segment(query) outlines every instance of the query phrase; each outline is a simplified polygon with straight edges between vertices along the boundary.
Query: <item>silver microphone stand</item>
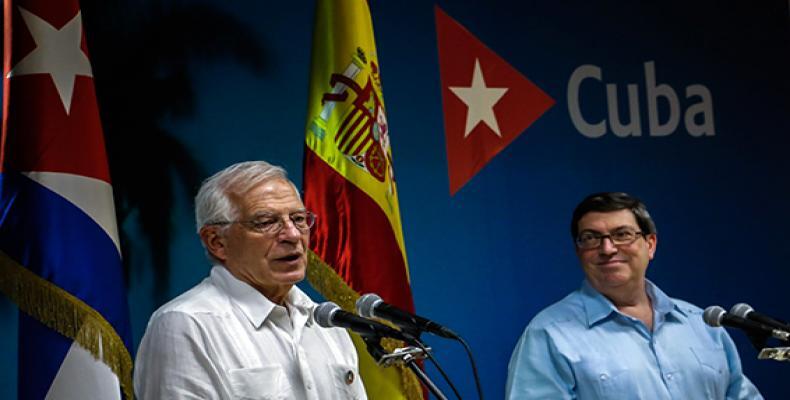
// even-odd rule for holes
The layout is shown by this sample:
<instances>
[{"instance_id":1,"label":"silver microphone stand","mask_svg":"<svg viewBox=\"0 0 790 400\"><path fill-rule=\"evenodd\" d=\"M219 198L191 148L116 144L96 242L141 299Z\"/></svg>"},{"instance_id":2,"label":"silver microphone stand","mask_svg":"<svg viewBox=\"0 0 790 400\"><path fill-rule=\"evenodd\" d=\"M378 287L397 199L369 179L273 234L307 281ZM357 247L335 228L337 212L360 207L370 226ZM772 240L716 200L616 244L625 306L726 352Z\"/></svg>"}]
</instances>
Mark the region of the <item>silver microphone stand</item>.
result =
<instances>
[{"instance_id":1,"label":"silver microphone stand","mask_svg":"<svg viewBox=\"0 0 790 400\"><path fill-rule=\"evenodd\" d=\"M411 346L396 349L391 353L386 352L380 343L380 338L369 336L362 337L366 344L368 351L380 366L387 367L394 365L407 365L415 374L422 383L440 400L447 400L447 398L416 363L416 361L427 357L431 349L427 346L424 351L422 348Z\"/></svg>"},{"instance_id":2,"label":"silver microphone stand","mask_svg":"<svg viewBox=\"0 0 790 400\"><path fill-rule=\"evenodd\" d=\"M758 359L769 359L777 361L790 361L790 347L774 347L772 348L764 348L760 351L758 355Z\"/></svg>"}]
</instances>

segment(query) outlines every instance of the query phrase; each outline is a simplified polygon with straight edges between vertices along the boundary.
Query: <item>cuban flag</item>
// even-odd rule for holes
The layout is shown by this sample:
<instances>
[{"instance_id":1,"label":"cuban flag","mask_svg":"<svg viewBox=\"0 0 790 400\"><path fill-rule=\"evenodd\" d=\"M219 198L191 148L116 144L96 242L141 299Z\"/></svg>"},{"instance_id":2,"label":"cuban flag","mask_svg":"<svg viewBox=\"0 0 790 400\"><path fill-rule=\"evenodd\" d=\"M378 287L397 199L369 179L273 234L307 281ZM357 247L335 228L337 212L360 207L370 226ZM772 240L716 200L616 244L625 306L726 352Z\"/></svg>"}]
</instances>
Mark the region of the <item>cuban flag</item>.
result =
<instances>
[{"instance_id":1,"label":"cuban flag","mask_svg":"<svg viewBox=\"0 0 790 400\"><path fill-rule=\"evenodd\" d=\"M109 399L132 398L129 321L109 171L79 4L76 0L56 1L4 0L3 126L0 141L0 290L20 307L18 391L19 399Z\"/></svg>"}]
</instances>

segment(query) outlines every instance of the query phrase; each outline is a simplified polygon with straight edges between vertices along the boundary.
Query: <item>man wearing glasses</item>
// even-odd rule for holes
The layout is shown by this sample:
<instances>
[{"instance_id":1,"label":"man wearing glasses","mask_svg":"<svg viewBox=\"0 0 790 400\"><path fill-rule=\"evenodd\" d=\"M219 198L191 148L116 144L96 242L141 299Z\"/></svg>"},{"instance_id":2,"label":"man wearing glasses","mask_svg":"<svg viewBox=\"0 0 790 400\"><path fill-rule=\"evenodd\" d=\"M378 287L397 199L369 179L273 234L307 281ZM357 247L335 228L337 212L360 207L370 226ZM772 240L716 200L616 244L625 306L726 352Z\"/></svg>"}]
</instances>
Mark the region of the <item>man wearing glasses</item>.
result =
<instances>
[{"instance_id":1,"label":"man wearing glasses","mask_svg":"<svg viewBox=\"0 0 790 400\"><path fill-rule=\"evenodd\" d=\"M708 327L703 321L701 309L684 301L670 298L645 277L649 261L653 259L657 244L656 227L642 202L626 193L598 193L586 197L573 212L571 234L575 241L575 250L586 278L581 288L538 314L527 327L512 355L507 383L507 399L762 399L760 393L742 372L739 356L733 342L724 329Z\"/></svg>"},{"instance_id":2,"label":"man wearing glasses","mask_svg":"<svg viewBox=\"0 0 790 400\"><path fill-rule=\"evenodd\" d=\"M305 209L295 185L287 178L284 169L260 161L235 164L206 179L195 198L197 229L208 258L214 264L209 277L195 287L163 306L153 314L137 354L134 382L137 398L144 399L365 399L366 395L358 373L357 353L346 331L338 328L323 328L313 321L312 314L315 303L295 285L305 277L310 231L317 216Z\"/></svg>"}]
</instances>

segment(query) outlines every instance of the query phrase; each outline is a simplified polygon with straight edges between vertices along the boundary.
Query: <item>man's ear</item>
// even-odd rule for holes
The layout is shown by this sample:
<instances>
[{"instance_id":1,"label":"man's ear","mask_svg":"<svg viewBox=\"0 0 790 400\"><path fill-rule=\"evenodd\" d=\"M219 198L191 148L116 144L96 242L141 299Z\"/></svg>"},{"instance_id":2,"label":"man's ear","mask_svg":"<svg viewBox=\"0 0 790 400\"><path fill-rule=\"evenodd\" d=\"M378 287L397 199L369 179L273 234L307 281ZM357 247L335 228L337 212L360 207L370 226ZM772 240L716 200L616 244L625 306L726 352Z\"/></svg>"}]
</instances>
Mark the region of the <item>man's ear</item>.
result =
<instances>
[{"instance_id":1,"label":"man's ear","mask_svg":"<svg viewBox=\"0 0 790 400\"><path fill-rule=\"evenodd\" d=\"M657 234L653 233L654 234L649 234L645 236L645 239L648 245L648 252L649 260L653 260L655 253L657 245Z\"/></svg>"},{"instance_id":2,"label":"man's ear","mask_svg":"<svg viewBox=\"0 0 790 400\"><path fill-rule=\"evenodd\" d=\"M221 228L217 226L205 226L200 229L199 235L208 253L218 260L223 262L226 261L226 240L221 231Z\"/></svg>"}]
</instances>

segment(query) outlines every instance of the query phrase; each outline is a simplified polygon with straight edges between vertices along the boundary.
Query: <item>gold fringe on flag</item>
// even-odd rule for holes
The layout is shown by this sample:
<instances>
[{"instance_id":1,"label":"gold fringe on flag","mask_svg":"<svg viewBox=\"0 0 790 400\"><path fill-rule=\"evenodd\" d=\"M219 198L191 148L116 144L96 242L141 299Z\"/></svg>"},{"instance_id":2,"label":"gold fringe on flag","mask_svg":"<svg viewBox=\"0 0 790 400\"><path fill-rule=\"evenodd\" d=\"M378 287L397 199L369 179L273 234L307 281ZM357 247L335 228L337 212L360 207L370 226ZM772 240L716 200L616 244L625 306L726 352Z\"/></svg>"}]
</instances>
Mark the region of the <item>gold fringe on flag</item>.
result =
<instances>
[{"instance_id":1,"label":"gold fringe on flag","mask_svg":"<svg viewBox=\"0 0 790 400\"><path fill-rule=\"evenodd\" d=\"M94 309L79 299L48 281L43 279L17 263L0 250L0 291L6 294L20 309L46 326L73 340L110 368L117 376L126 399L133 400L132 363L130 353L113 327Z\"/></svg>"},{"instance_id":2,"label":"gold fringe on flag","mask_svg":"<svg viewBox=\"0 0 790 400\"><path fill-rule=\"evenodd\" d=\"M314 289L315 289L330 301L334 302L347 311L354 312L356 300L361 296L350 287L335 271L335 270L318 257L312 250L308 250L308 258L307 279ZM396 365L400 373L402 385L406 393L407 398L411 400L419 400L423 399L421 386L413 372L402 365ZM399 347L403 347L403 342L392 339L382 339L382 346L386 351L391 352Z\"/></svg>"}]
</instances>

